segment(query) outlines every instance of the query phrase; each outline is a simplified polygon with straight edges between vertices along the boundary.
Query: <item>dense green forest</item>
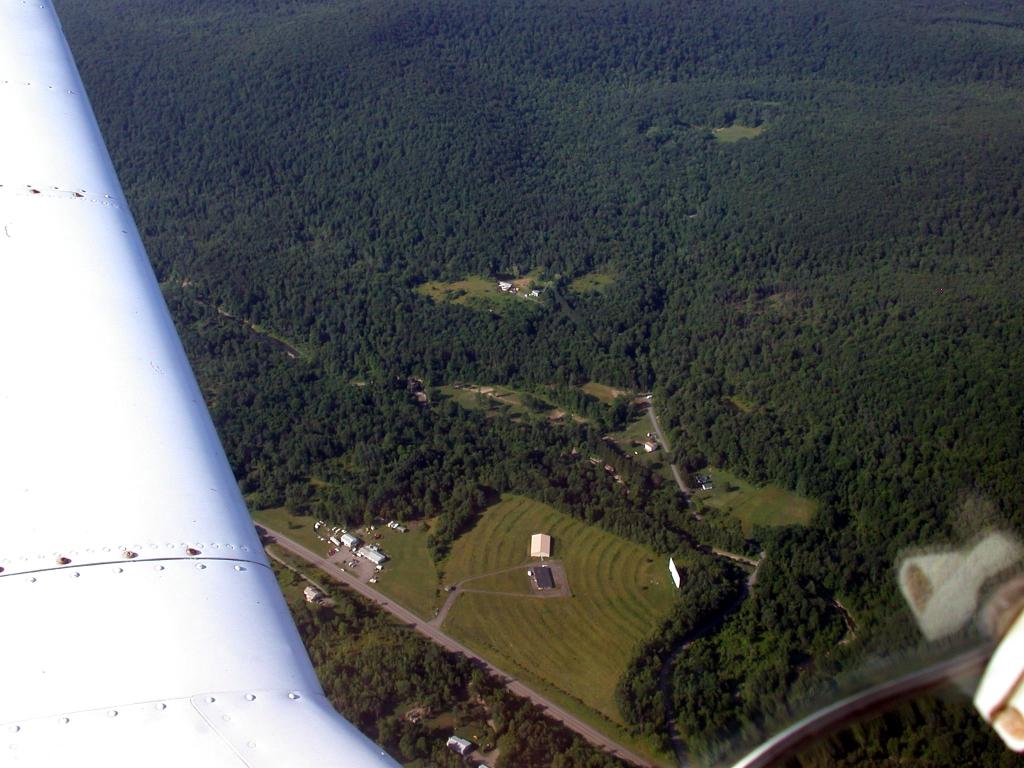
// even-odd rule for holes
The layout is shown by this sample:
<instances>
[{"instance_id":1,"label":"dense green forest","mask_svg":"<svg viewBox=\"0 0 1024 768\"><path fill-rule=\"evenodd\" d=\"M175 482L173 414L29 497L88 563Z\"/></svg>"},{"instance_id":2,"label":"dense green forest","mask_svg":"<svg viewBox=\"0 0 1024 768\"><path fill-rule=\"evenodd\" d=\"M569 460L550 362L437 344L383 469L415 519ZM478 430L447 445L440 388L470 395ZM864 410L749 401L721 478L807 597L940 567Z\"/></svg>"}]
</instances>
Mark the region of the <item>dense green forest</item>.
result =
<instances>
[{"instance_id":1,"label":"dense green forest","mask_svg":"<svg viewBox=\"0 0 1024 768\"><path fill-rule=\"evenodd\" d=\"M1024 319L1022 315L1024 8L1003 0L716 2L628 0L419 0L320 2L297 0L60 0L59 11L141 231L243 490L258 504L286 504L350 522L385 511L401 518L440 516L432 546L438 559L497 492L525 492L663 553L712 545L766 557L755 588L717 632L695 639L668 672L668 695L654 684L661 666L706 614L734 600L741 578L731 568L709 569L706 595L682 597L677 612L638 654L620 688L620 707L639 732L664 732L669 709L690 749L711 755L734 734L753 740L834 690L846 669L917 646L918 635L893 583L894 562L911 545L962 541L990 525L1018 528L1024 465ZM672 487L601 439L631 416L625 402L606 408L570 393L588 379L653 393L680 464L722 466L754 481L775 482L817 499L820 509L810 528L756 529L748 542L728 515L695 520ZM426 407L409 396L410 376L430 387L462 381L504 383L547 394L589 420L491 417L434 395ZM499 313L433 300L414 290L426 281L522 275L534 269L550 284L542 302L511 304ZM914 727L933 722L974 722L951 703L882 728L894 753L913 754ZM612 279L600 292L573 291L572 279L598 271ZM595 454L615 463L626 482L620 486L584 459ZM761 127L757 137L724 142L715 127ZM857 637L846 643L836 595L857 618ZM871 759L870 739L828 746Z\"/></svg>"}]
</instances>

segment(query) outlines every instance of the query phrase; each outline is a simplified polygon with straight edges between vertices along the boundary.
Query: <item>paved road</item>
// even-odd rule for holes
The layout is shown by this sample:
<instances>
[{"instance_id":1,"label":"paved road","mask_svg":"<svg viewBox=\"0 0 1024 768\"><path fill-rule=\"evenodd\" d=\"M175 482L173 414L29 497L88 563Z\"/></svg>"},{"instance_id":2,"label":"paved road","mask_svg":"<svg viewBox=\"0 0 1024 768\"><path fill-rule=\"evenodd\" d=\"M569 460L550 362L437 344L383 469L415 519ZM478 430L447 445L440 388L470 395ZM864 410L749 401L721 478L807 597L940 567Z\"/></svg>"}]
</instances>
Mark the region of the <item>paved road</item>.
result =
<instances>
[{"instance_id":1,"label":"paved road","mask_svg":"<svg viewBox=\"0 0 1024 768\"><path fill-rule=\"evenodd\" d=\"M337 580L378 604L391 613L401 621L445 648L474 660L492 674L498 677L511 692L529 700L546 711L547 715L575 731L595 745L605 749L611 754L645 768L651 768L650 762L622 746L481 657L436 627L418 617L369 585L297 542L261 523L261 525L279 546L320 569Z\"/></svg>"},{"instance_id":2,"label":"paved road","mask_svg":"<svg viewBox=\"0 0 1024 768\"><path fill-rule=\"evenodd\" d=\"M663 450L668 456L671 452L671 448L657 420L653 404L653 400L648 400L648 411L653 427L654 431ZM693 491L687 484L683 475L676 464L671 463L670 468L673 475L681 492L689 499Z\"/></svg>"}]
</instances>

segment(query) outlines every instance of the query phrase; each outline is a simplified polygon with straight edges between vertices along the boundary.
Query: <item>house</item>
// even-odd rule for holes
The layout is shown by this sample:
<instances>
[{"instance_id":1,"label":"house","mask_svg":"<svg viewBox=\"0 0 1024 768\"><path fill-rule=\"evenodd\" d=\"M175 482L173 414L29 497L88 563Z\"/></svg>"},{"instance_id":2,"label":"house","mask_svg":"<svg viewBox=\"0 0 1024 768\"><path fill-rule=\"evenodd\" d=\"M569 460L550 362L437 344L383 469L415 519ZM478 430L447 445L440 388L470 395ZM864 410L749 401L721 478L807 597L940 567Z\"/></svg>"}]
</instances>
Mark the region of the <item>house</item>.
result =
<instances>
[{"instance_id":1,"label":"house","mask_svg":"<svg viewBox=\"0 0 1024 768\"><path fill-rule=\"evenodd\" d=\"M306 586L303 592L307 603L318 603L324 595L315 587L311 585L310 586Z\"/></svg>"},{"instance_id":2,"label":"house","mask_svg":"<svg viewBox=\"0 0 1024 768\"><path fill-rule=\"evenodd\" d=\"M498 288L503 292L509 292L513 287L511 283L503 281L498 281Z\"/></svg>"},{"instance_id":3,"label":"house","mask_svg":"<svg viewBox=\"0 0 1024 768\"><path fill-rule=\"evenodd\" d=\"M643 445L645 452L649 453L653 452L658 449L658 444L652 440L643 441Z\"/></svg>"},{"instance_id":4,"label":"house","mask_svg":"<svg viewBox=\"0 0 1024 768\"><path fill-rule=\"evenodd\" d=\"M706 475L696 475L694 479L697 485L700 490L708 491L713 490L713 484L711 478Z\"/></svg>"},{"instance_id":5,"label":"house","mask_svg":"<svg viewBox=\"0 0 1024 768\"><path fill-rule=\"evenodd\" d=\"M537 298L539 297L541 292L537 289L534 289L529 292L528 296L532 298Z\"/></svg>"},{"instance_id":6,"label":"house","mask_svg":"<svg viewBox=\"0 0 1024 768\"><path fill-rule=\"evenodd\" d=\"M473 743L465 739L452 735L447 739L447 747L453 751L463 756L469 754L473 749Z\"/></svg>"}]
</instances>

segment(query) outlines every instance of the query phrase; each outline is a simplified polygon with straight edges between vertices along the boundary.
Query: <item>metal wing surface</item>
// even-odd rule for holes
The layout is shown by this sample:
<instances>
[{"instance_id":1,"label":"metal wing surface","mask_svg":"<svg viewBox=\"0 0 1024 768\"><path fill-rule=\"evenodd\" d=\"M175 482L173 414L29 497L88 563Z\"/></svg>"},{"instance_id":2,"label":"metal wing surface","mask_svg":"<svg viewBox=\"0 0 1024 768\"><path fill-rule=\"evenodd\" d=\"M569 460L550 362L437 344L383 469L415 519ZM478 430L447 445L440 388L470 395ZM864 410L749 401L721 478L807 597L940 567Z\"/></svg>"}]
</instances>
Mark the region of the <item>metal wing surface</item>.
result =
<instances>
[{"instance_id":1,"label":"metal wing surface","mask_svg":"<svg viewBox=\"0 0 1024 768\"><path fill-rule=\"evenodd\" d=\"M394 766L394 761L334 712L324 696L261 548L144 251L51 3L3 0L0 20L0 371L0 765L26 766L137 764L151 766Z\"/></svg>"}]
</instances>

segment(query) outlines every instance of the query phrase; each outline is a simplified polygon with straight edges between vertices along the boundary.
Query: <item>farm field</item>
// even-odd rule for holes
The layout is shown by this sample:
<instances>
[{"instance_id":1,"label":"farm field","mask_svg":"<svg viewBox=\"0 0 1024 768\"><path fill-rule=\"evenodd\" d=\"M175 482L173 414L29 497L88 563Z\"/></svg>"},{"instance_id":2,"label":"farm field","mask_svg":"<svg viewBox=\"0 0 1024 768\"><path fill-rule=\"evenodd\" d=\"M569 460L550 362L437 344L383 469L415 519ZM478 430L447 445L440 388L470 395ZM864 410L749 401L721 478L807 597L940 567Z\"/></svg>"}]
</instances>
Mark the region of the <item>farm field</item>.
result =
<instances>
[{"instance_id":1,"label":"farm field","mask_svg":"<svg viewBox=\"0 0 1024 768\"><path fill-rule=\"evenodd\" d=\"M769 526L808 525L817 507L816 502L775 485L756 487L725 470L712 467L703 472L712 478L714 491L696 491L694 498L705 505L728 512L740 519L745 535L750 535L755 525Z\"/></svg>"},{"instance_id":2,"label":"farm field","mask_svg":"<svg viewBox=\"0 0 1024 768\"><path fill-rule=\"evenodd\" d=\"M561 513L538 501L506 494L501 502L487 509L473 529L458 539L445 566L446 584L531 561L528 555L530 534L547 532L553 537L552 557L564 563L573 597L547 599L466 592L457 599L442 628L505 669L542 682L615 723L622 724L614 699L615 687L637 644L653 633L672 606L675 595L665 562L651 551ZM504 586L506 574L491 579L494 586ZM477 588L484 580L467 585Z\"/></svg>"},{"instance_id":3,"label":"farm field","mask_svg":"<svg viewBox=\"0 0 1024 768\"><path fill-rule=\"evenodd\" d=\"M734 143L741 140L755 138L759 136L767 130L767 125L763 124L755 127L735 123L729 126L713 128L712 132L715 138L722 143Z\"/></svg>"}]
</instances>

